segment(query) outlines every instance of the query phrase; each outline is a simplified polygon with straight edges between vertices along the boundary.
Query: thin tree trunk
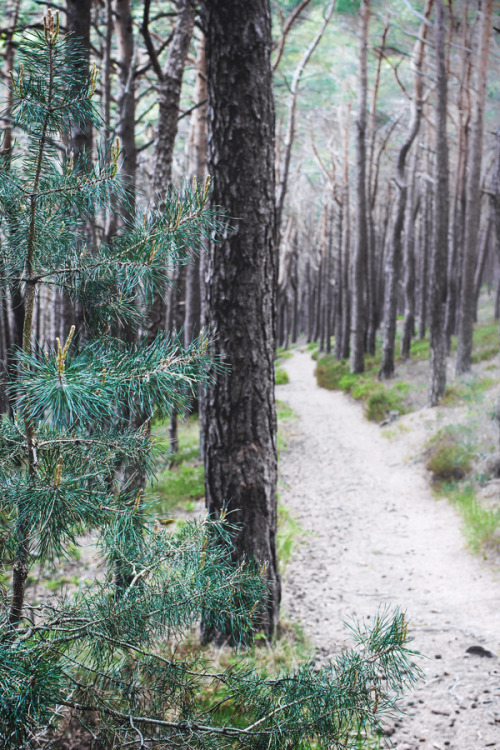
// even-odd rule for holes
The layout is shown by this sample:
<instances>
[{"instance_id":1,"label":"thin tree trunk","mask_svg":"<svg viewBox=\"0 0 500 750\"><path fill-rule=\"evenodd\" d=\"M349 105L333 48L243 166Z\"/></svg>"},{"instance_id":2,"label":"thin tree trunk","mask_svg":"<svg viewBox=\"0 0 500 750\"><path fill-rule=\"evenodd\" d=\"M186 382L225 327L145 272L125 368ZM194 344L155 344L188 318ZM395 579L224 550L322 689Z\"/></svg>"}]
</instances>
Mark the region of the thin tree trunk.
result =
<instances>
[{"instance_id":1,"label":"thin tree trunk","mask_svg":"<svg viewBox=\"0 0 500 750\"><path fill-rule=\"evenodd\" d=\"M206 77L205 42L203 35L198 46L194 100L198 103L204 102L192 114L190 139L189 144L188 174L191 179L196 178L204 181L207 175L206 161L207 143L206 136L207 100ZM187 268L184 329L184 344L186 348L200 331L201 311L201 268L206 259L206 253L202 251L202 256L196 256Z\"/></svg>"},{"instance_id":2,"label":"thin tree trunk","mask_svg":"<svg viewBox=\"0 0 500 750\"><path fill-rule=\"evenodd\" d=\"M412 158L407 199L406 213L404 235L404 288L405 310L401 346L401 355L405 360L410 357L411 342L415 332L415 286L416 282L415 261L415 232L416 212L415 208L416 174L419 158L419 151L418 146L414 151Z\"/></svg>"},{"instance_id":3,"label":"thin tree trunk","mask_svg":"<svg viewBox=\"0 0 500 750\"><path fill-rule=\"evenodd\" d=\"M399 192L396 213L394 222L389 254L386 259L386 273L384 315L384 335L381 366L379 373L379 379L391 378L394 373L394 363L398 294L398 288L402 256L402 235L405 217L405 211L408 187L406 177L406 159L412 145L418 133L422 116L422 108L423 88L422 71L429 18L432 10L433 0L426 0L424 19L420 27L418 40L415 45L412 61L415 75L414 94L412 105L412 115L408 133L398 155L396 182Z\"/></svg>"},{"instance_id":4,"label":"thin tree trunk","mask_svg":"<svg viewBox=\"0 0 500 750\"><path fill-rule=\"evenodd\" d=\"M445 321L447 348L448 353L451 345L451 336L457 332L457 307L461 284L460 273L462 267L466 192L466 166L469 141L469 129L471 113L470 92L470 82L472 63L469 36L468 8L469 4L467 0L464 4L462 23L463 28L462 43L463 50L462 59L462 70L457 104L458 134L456 164L455 191L451 216L450 248L448 256L447 283L447 295Z\"/></svg>"},{"instance_id":5,"label":"thin tree trunk","mask_svg":"<svg viewBox=\"0 0 500 750\"><path fill-rule=\"evenodd\" d=\"M287 191L291 157L291 153L295 135L295 126L297 103L300 82L305 69L313 53L321 40L333 12L336 0L330 0L321 25L317 33L309 45L295 70L290 89L290 95L288 105L288 115L287 128L284 141L279 183L277 187L276 204L276 237L275 241L276 251L279 252L282 217L285 199Z\"/></svg>"},{"instance_id":6,"label":"thin tree trunk","mask_svg":"<svg viewBox=\"0 0 500 750\"><path fill-rule=\"evenodd\" d=\"M367 92L368 86L367 61L368 36L370 9L370 0L361 0L360 13L359 83L358 92L358 115L356 125L356 196L357 200L356 213L356 241L353 261L352 286L352 316L351 333L352 339L351 348L350 371L354 373L362 373L364 369L364 358L366 315L365 283L366 273L367 247L368 240L367 233L366 167Z\"/></svg>"},{"instance_id":7,"label":"thin tree trunk","mask_svg":"<svg viewBox=\"0 0 500 750\"><path fill-rule=\"evenodd\" d=\"M428 391L428 402L430 406L436 406L444 394L446 383L446 358L447 352L445 330L445 300L448 238L449 192L448 150L447 133L447 80L445 50L445 10L443 0L436 0L435 31L436 89L437 100L436 105L436 149L434 195L434 214L430 277L431 281L429 302L430 314L429 330L430 336L430 365Z\"/></svg>"},{"instance_id":8,"label":"thin tree trunk","mask_svg":"<svg viewBox=\"0 0 500 750\"><path fill-rule=\"evenodd\" d=\"M464 255L462 271L462 284L459 309L459 332L456 365L456 374L460 375L470 371L471 364L474 312L474 271L476 262L480 207L480 186L486 88L493 7L493 0L484 0L481 13L480 39L478 49L479 67L477 81L477 91L476 106L467 171L467 192Z\"/></svg>"},{"instance_id":9,"label":"thin tree trunk","mask_svg":"<svg viewBox=\"0 0 500 750\"><path fill-rule=\"evenodd\" d=\"M118 113L119 121L116 131L120 141L123 157L123 163L121 169L121 174L127 185L127 202L119 213L125 220L135 213L137 154L135 142L135 82L134 78L136 49L131 8L131 0L113 0L114 31L118 50L119 84L120 88L118 98Z\"/></svg>"}]
</instances>

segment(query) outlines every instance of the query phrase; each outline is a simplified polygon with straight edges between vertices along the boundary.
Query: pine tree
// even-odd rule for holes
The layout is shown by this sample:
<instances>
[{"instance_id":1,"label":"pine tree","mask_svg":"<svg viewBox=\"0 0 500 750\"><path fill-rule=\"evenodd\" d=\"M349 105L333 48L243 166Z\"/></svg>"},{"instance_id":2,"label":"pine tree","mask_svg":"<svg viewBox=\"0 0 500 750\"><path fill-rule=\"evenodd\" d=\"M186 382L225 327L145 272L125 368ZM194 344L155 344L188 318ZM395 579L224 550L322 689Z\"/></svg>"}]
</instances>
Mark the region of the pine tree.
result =
<instances>
[{"instance_id":1,"label":"pine tree","mask_svg":"<svg viewBox=\"0 0 500 750\"><path fill-rule=\"evenodd\" d=\"M164 336L126 344L112 336L115 329L140 325L142 309L166 286L169 264L186 262L189 248L197 249L206 234L218 231L219 219L206 208L209 183L169 195L134 221L122 222L109 245L103 239L90 246L82 233L90 217L103 217L121 191L118 145L94 164L89 154L80 154L78 163L61 148L64 134L85 123L101 124L92 102L97 76L82 74L77 47L59 33L57 16L47 15L43 33L26 33L19 47L20 68L13 78L13 118L18 140L0 165L0 238L4 289L20 291L24 299L23 347L13 354L16 368L6 386L11 412L0 420L0 560L6 585L0 608L0 745L8 749L52 746L65 715L75 716L93 737L95 747L161 748L306 747L359 747L358 738L374 729L416 672L408 650L406 617L398 612L379 615L371 629L353 628L358 646L319 670L309 663L271 679L264 672L236 667L216 672L199 658L173 657L174 645L200 620L244 643L251 635L267 589L265 568L245 559L235 566L227 550L235 533L222 512L218 522L187 523L173 533L155 520L140 494L119 481L118 467L131 466L151 477L156 461L148 427L154 415L166 416L172 408L182 409L190 391L217 369L206 357L207 335L186 348ZM98 537L97 555L107 562L107 576L80 587L77 592L36 605L25 592L27 577L33 566L64 559L89 529ZM43 285L52 285L83 305L86 331L69 330L65 343L36 342L33 329L33 307ZM124 415L142 415L143 425L133 430ZM116 570L126 568L121 587L116 585ZM235 721L226 720L228 706Z\"/></svg>"}]
</instances>

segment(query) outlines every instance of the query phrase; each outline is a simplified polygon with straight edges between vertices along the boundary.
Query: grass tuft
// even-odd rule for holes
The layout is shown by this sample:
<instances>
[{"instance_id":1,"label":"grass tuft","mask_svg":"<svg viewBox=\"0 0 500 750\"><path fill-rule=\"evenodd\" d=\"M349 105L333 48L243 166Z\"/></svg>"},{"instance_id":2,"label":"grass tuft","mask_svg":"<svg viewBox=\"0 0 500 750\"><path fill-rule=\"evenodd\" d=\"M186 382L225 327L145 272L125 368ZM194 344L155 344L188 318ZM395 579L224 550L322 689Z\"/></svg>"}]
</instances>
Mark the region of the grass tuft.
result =
<instances>
[{"instance_id":1,"label":"grass tuft","mask_svg":"<svg viewBox=\"0 0 500 750\"><path fill-rule=\"evenodd\" d=\"M437 432L428 443L426 451L426 467L432 474L434 481L438 483L461 480L469 474L472 467L473 451L458 428L446 427Z\"/></svg>"},{"instance_id":2,"label":"grass tuft","mask_svg":"<svg viewBox=\"0 0 500 750\"><path fill-rule=\"evenodd\" d=\"M284 369L280 367L275 367L275 385L285 385L289 383L289 377L288 373Z\"/></svg>"},{"instance_id":3,"label":"grass tuft","mask_svg":"<svg viewBox=\"0 0 500 750\"><path fill-rule=\"evenodd\" d=\"M500 509L493 509L485 508L477 499L475 489L470 483L460 486L449 484L442 485L441 493L447 498L458 511L463 519L465 533L470 547L476 553L483 551L488 547L500 544Z\"/></svg>"}]
</instances>

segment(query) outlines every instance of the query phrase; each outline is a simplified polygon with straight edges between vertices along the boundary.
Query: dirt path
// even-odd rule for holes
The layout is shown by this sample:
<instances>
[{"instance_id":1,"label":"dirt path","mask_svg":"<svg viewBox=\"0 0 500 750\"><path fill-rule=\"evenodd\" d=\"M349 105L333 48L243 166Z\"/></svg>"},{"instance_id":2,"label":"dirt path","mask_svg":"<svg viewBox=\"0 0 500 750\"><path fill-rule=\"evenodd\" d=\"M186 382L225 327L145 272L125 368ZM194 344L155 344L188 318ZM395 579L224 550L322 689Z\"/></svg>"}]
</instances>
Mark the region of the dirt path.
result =
<instances>
[{"instance_id":1,"label":"dirt path","mask_svg":"<svg viewBox=\"0 0 500 750\"><path fill-rule=\"evenodd\" d=\"M459 518L446 501L433 499L424 471L418 464L408 462L408 441L404 434L390 442L382 436L380 427L364 420L360 406L338 392L329 392L317 387L313 376L314 364L309 354L297 352L285 364L291 383L277 388L277 397L289 404L299 418L294 424L289 445L280 458L280 500L311 534L306 537L290 565L284 589L283 609L293 618L300 619L322 658L339 651L347 634L341 622L350 616L374 616L380 604L398 605L407 610L414 639L413 646L429 658L421 662L427 678L406 701L407 713L387 728L397 749L476 750L500 747L500 575L486 563L466 551ZM470 646L480 646L494 653L490 658L466 653Z\"/></svg>"}]
</instances>

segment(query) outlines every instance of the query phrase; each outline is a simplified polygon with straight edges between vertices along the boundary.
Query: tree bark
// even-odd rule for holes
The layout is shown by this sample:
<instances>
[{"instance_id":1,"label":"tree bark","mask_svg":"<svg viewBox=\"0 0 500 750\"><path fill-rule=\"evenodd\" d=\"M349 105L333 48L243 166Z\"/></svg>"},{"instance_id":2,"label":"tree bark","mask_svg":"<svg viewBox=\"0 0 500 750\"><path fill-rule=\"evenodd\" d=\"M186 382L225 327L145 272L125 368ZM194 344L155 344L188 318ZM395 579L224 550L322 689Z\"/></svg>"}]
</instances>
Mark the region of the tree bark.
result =
<instances>
[{"instance_id":1,"label":"tree bark","mask_svg":"<svg viewBox=\"0 0 500 750\"><path fill-rule=\"evenodd\" d=\"M480 40L478 50L479 66L477 78L477 89L476 105L467 170L467 188L464 257L462 271L462 285L459 303L459 332L456 365L456 374L460 375L470 371L471 364L474 312L474 273L476 261L480 206L480 186L487 74L493 9L493 0L484 0L481 12Z\"/></svg>"},{"instance_id":2,"label":"tree bark","mask_svg":"<svg viewBox=\"0 0 500 750\"><path fill-rule=\"evenodd\" d=\"M367 93L368 85L367 60L369 17L370 13L370 0L361 0L360 13L361 26L360 31L359 66L358 111L356 126L356 193L357 201L356 238L353 262L351 309L352 318L351 327L351 348L350 371L354 373L362 373L364 369L364 361L366 314L365 287L368 236L367 231L366 168Z\"/></svg>"},{"instance_id":3,"label":"tree bark","mask_svg":"<svg viewBox=\"0 0 500 750\"><path fill-rule=\"evenodd\" d=\"M198 46L195 91L195 102L204 102L192 113L191 130L189 145L188 174L191 179L195 177L204 180L208 174L206 165L207 151L206 124L207 115L206 62L204 37L202 36ZM201 287L207 253L202 252L201 256L196 256L186 270L186 286L184 332L184 345L187 347L199 332L201 320Z\"/></svg>"},{"instance_id":4,"label":"tree bark","mask_svg":"<svg viewBox=\"0 0 500 750\"><path fill-rule=\"evenodd\" d=\"M436 148L434 194L434 214L430 277L431 282L429 302L430 314L429 328L430 338L430 365L428 391L428 402L430 406L436 406L444 394L446 383L446 359L447 351L445 331L445 305L448 235L449 199L449 179L447 129L447 79L445 49L445 10L443 0L436 0L435 34L436 92Z\"/></svg>"},{"instance_id":5,"label":"tree bark","mask_svg":"<svg viewBox=\"0 0 500 750\"><path fill-rule=\"evenodd\" d=\"M124 219L133 215L135 211L137 154L135 142L135 86L134 77L136 52L131 7L131 0L113 0L114 29L118 50L119 84L120 88L118 96L118 112L119 120L116 132L119 137L123 156L123 163L121 169L121 173L127 185L128 195L127 205L120 212ZM113 221L109 230L113 233Z\"/></svg>"},{"instance_id":6,"label":"tree bark","mask_svg":"<svg viewBox=\"0 0 500 750\"><path fill-rule=\"evenodd\" d=\"M229 518L240 526L234 537L236 559L248 555L266 564L269 595L266 609L262 613L262 628L269 636L278 622L280 591L276 544L276 479L277 475L276 422L274 399L275 305L276 269L273 240L275 236L274 115L271 64L271 14L268 0L203 0L201 6L207 57L209 171L213 176L213 204L224 207L231 223L220 242L211 244L207 282L207 320L217 333L212 353L223 358L228 367L209 388L205 402L204 433L204 454L206 474L206 504L210 515L217 518L225 504L231 512Z\"/></svg>"},{"instance_id":7,"label":"tree bark","mask_svg":"<svg viewBox=\"0 0 500 750\"><path fill-rule=\"evenodd\" d=\"M379 379L391 378L394 373L394 364L398 290L402 257L402 235L404 223L407 194L408 189L406 177L406 159L412 145L419 131L422 114L422 102L423 92L422 71L428 23L434 0L427 0L424 12L424 20L421 25L418 39L415 45L412 61L415 75L414 94L412 105L412 116L407 136L399 152L397 167L396 183L399 190L397 206L390 249L386 261L386 272L384 318L384 336L381 366L379 373Z\"/></svg>"},{"instance_id":8,"label":"tree bark","mask_svg":"<svg viewBox=\"0 0 500 750\"><path fill-rule=\"evenodd\" d=\"M401 343L401 356L407 360L410 356L411 342L415 332L415 284L416 280L415 263L415 225L417 213L415 196L416 192L416 173L419 155L417 146L413 154L409 180L404 233L404 288L405 310Z\"/></svg>"},{"instance_id":9,"label":"tree bark","mask_svg":"<svg viewBox=\"0 0 500 750\"><path fill-rule=\"evenodd\" d=\"M451 345L451 336L457 332L457 307L461 284L460 273L462 265L466 195L466 168L469 140L469 131L471 111L470 93L471 61L471 52L469 34L468 8L469 4L468 0L464 3L462 20L463 32L461 41L463 50L462 57L462 66L456 116L458 120L458 136L456 162L455 191L451 216L451 225L450 248L448 256L447 283L447 294L445 324L448 352Z\"/></svg>"},{"instance_id":10,"label":"tree bark","mask_svg":"<svg viewBox=\"0 0 500 750\"><path fill-rule=\"evenodd\" d=\"M172 173L173 153L178 127L179 106L183 76L188 52L193 32L196 12L194 0L176 0L177 12L176 24L169 48L168 58L160 79L159 90L159 110L157 140L155 151L155 168L153 186L155 193L162 195L169 188L172 182Z\"/></svg>"}]
</instances>

